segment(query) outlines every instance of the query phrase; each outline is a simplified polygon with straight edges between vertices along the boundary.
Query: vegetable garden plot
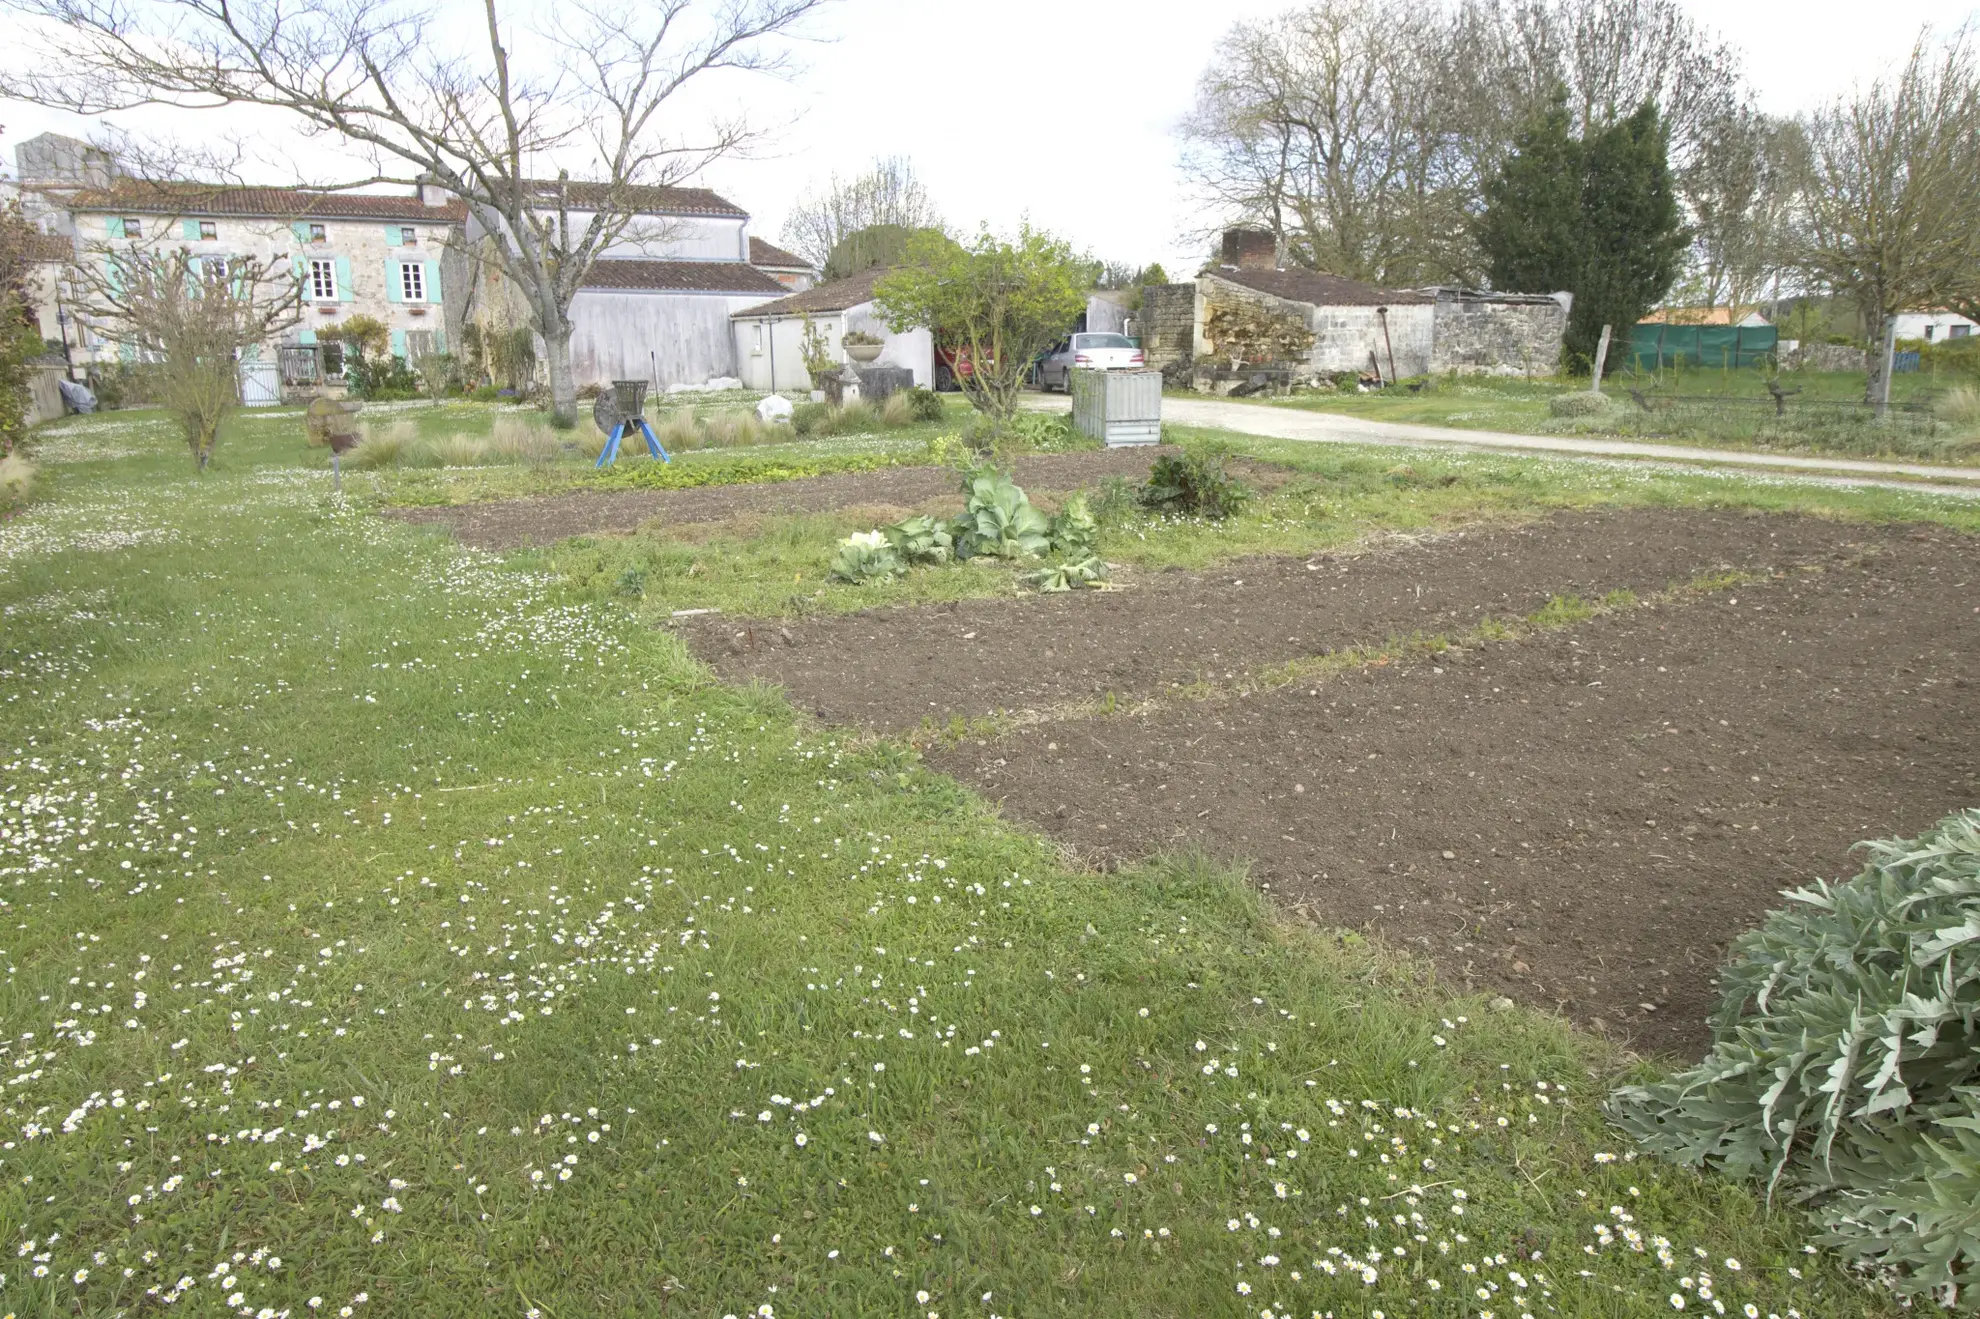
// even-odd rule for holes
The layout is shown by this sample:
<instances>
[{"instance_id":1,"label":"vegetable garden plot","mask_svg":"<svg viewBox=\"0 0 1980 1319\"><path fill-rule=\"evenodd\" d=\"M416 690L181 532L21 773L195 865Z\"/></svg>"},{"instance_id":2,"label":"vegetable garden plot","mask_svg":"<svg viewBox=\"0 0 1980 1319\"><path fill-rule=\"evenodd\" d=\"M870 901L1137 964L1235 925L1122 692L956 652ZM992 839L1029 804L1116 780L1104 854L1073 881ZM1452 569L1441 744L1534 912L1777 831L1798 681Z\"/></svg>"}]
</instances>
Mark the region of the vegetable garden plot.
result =
<instances>
[{"instance_id":1,"label":"vegetable garden plot","mask_svg":"<svg viewBox=\"0 0 1980 1319\"><path fill-rule=\"evenodd\" d=\"M1625 1035L1642 1047L1691 1053L1703 1042L1714 977L1729 940L1781 903L1780 890L1855 871L1849 850L1859 838L1915 833L1980 795L1980 564L1964 537L1914 532L1872 555L1724 586L1690 600L1631 607L1528 639L1385 663L1242 696L1162 703L1141 712L1049 722L931 752L930 760L1086 857L1108 864L1163 850L1199 849L1245 861L1278 900L1322 925L1364 930L1432 959L1447 981L1507 995Z\"/></svg>"}]
</instances>

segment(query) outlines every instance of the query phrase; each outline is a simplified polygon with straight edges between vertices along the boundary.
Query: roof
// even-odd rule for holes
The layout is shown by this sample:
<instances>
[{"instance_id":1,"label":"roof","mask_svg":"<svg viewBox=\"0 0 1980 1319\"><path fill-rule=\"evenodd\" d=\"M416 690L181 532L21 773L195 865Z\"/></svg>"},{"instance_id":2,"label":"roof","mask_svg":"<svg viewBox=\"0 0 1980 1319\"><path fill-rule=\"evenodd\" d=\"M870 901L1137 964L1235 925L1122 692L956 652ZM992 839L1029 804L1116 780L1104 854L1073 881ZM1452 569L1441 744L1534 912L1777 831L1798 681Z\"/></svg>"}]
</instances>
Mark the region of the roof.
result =
<instances>
[{"instance_id":1,"label":"roof","mask_svg":"<svg viewBox=\"0 0 1980 1319\"><path fill-rule=\"evenodd\" d=\"M30 262L69 262L75 258L75 249L72 240L62 236L37 232L29 236L26 246L26 257Z\"/></svg>"},{"instance_id":2,"label":"roof","mask_svg":"<svg viewBox=\"0 0 1980 1319\"><path fill-rule=\"evenodd\" d=\"M642 260L634 259L595 260L585 278L583 288L638 291L695 292L775 295L785 292L785 287L757 268L740 262Z\"/></svg>"},{"instance_id":3,"label":"roof","mask_svg":"<svg viewBox=\"0 0 1980 1319\"><path fill-rule=\"evenodd\" d=\"M1434 303L1434 297L1408 290L1385 290L1336 275L1300 269L1263 269L1220 266L1206 270L1203 274L1281 299L1318 306L1358 306L1417 305Z\"/></svg>"},{"instance_id":4,"label":"roof","mask_svg":"<svg viewBox=\"0 0 1980 1319\"><path fill-rule=\"evenodd\" d=\"M795 254L771 244L760 238L751 235L749 242L749 263L756 267L810 271L814 269L810 262Z\"/></svg>"},{"instance_id":5,"label":"roof","mask_svg":"<svg viewBox=\"0 0 1980 1319\"><path fill-rule=\"evenodd\" d=\"M106 190L82 189L73 194L70 204L73 210L171 214L177 216L209 215L280 219L370 219L457 223L466 219L466 203L454 198L439 206L427 205L416 196L313 192L295 188L146 182L125 180Z\"/></svg>"},{"instance_id":6,"label":"roof","mask_svg":"<svg viewBox=\"0 0 1980 1319\"><path fill-rule=\"evenodd\" d=\"M748 212L710 190L699 188L623 185L573 180L561 183L556 180L533 180L529 185L547 198L563 187L570 205L580 210L600 210L610 202L614 210L640 214L700 215L748 219Z\"/></svg>"},{"instance_id":7,"label":"roof","mask_svg":"<svg viewBox=\"0 0 1980 1319\"><path fill-rule=\"evenodd\" d=\"M735 313L737 317L754 318L840 312L873 300L875 286L891 270L879 268L820 285L764 305Z\"/></svg>"},{"instance_id":8,"label":"roof","mask_svg":"<svg viewBox=\"0 0 1980 1319\"><path fill-rule=\"evenodd\" d=\"M1638 324L1663 324L1701 326L1727 326L1748 322L1760 313L1757 307L1736 308L1721 306L1660 308L1645 314Z\"/></svg>"}]
</instances>

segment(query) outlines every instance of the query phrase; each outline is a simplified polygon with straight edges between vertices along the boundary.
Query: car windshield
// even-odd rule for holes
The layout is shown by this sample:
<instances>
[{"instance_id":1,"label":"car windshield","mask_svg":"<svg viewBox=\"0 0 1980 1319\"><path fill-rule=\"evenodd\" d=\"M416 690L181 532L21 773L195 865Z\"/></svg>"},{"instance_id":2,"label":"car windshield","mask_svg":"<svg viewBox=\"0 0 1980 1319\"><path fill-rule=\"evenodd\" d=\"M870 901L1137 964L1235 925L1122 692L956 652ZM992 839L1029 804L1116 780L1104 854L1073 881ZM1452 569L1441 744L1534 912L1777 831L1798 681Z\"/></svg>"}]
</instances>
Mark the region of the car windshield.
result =
<instances>
[{"instance_id":1,"label":"car windshield","mask_svg":"<svg viewBox=\"0 0 1980 1319\"><path fill-rule=\"evenodd\" d=\"M1107 333L1094 333L1077 336L1076 346L1081 349L1119 349L1132 348L1133 344L1124 335Z\"/></svg>"}]
</instances>

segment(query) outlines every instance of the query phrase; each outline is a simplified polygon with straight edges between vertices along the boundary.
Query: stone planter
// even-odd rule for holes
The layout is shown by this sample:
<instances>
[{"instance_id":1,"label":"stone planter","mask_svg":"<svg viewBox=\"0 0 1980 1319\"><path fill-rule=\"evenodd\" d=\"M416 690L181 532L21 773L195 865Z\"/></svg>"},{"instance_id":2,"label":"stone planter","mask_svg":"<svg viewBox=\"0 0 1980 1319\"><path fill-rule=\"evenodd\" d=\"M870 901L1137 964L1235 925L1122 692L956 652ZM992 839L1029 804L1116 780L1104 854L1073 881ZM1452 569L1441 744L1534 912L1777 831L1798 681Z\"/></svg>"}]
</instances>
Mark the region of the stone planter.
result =
<instances>
[{"instance_id":1,"label":"stone planter","mask_svg":"<svg viewBox=\"0 0 1980 1319\"><path fill-rule=\"evenodd\" d=\"M870 364L878 359L885 346L880 344L842 344L846 355L851 361L861 364Z\"/></svg>"}]
</instances>

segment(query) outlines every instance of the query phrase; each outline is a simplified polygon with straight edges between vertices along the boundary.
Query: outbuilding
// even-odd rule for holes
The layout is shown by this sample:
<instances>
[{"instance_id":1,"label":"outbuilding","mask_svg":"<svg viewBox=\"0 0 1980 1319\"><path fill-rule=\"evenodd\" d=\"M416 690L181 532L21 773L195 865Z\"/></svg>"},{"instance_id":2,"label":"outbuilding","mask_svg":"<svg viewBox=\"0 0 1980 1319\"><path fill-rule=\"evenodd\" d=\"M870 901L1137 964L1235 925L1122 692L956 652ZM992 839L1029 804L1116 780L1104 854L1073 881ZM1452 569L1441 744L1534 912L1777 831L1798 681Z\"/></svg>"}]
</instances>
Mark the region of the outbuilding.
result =
<instances>
[{"instance_id":1,"label":"outbuilding","mask_svg":"<svg viewBox=\"0 0 1980 1319\"><path fill-rule=\"evenodd\" d=\"M880 338L883 347L873 366L910 369L916 386L931 387L935 372L933 335L920 327L896 334L874 304L874 289L889 271L877 269L817 286L779 300L732 313L731 320L738 373L746 388L764 392L802 392L815 388L803 361L806 326L811 325L836 363L844 364L843 339L847 333L860 332Z\"/></svg>"}]
</instances>

